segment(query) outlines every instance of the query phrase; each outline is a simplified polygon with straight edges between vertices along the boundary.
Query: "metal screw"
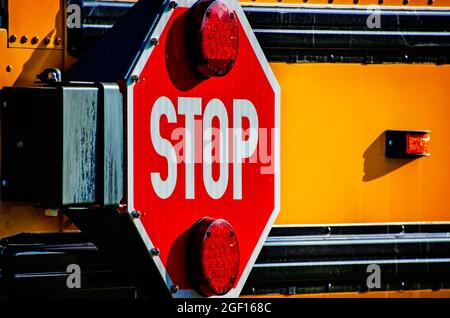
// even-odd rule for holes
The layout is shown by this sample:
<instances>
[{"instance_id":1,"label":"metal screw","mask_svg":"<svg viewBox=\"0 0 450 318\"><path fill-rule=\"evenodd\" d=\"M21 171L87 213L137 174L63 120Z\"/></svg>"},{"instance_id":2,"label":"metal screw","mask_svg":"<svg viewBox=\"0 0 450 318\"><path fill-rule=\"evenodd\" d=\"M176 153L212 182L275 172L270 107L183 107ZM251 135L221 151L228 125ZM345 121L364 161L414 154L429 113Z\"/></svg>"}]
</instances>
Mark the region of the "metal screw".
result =
<instances>
[{"instance_id":1,"label":"metal screw","mask_svg":"<svg viewBox=\"0 0 450 318\"><path fill-rule=\"evenodd\" d=\"M160 254L160 250L157 248L152 248L150 252L152 256L159 256Z\"/></svg>"},{"instance_id":2,"label":"metal screw","mask_svg":"<svg viewBox=\"0 0 450 318\"><path fill-rule=\"evenodd\" d=\"M150 42L152 44L150 45L156 46L160 43L159 42L157 38L151 38Z\"/></svg>"},{"instance_id":3,"label":"metal screw","mask_svg":"<svg viewBox=\"0 0 450 318\"><path fill-rule=\"evenodd\" d=\"M174 9L178 7L178 3L175 1L171 1L169 4L170 8L173 9Z\"/></svg>"},{"instance_id":4,"label":"metal screw","mask_svg":"<svg viewBox=\"0 0 450 318\"><path fill-rule=\"evenodd\" d=\"M12 44L13 43L17 41L17 36L13 34L13 35L10 36L9 40Z\"/></svg>"},{"instance_id":5,"label":"metal screw","mask_svg":"<svg viewBox=\"0 0 450 318\"><path fill-rule=\"evenodd\" d=\"M62 38L61 37L57 37L56 39L55 37L55 45L57 45L57 46L62 44Z\"/></svg>"},{"instance_id":6,"label":"metal screw","mask_svg":"<svg viewBox=\"0 0 450 318\"><path fill-rule=\"evenodd\" d=\"M51 41L50 37L46 37L44 40L44 44L47 45L49 45Z\"/></svg>"},{"instance_id":7,"label":"metal screw","mask_svg":"<svg viewBox=\"0 0 450 318\"><path fill-rule=\"evenodd\" d=\"M38 44L39 40L39 37L38 36L34 36L31 41L31 44L36 45L34 44Z\"/></svg>"},{"instance_id":8,"label":"metal screw","mask_svg":"<svg viewBox=\"0 0 450 318\"><path fill-rule=\"evenodd\" d=\"M131 217L135 219L139 219L140 217L140 213L137 211L132 211L130 214Z\"/></svg>"},{"instance_id":9,"label":"metal screw","mask_svg":"<svg viewBox=\"0 0 450 318\"><path fill-rule=\"evenodd\" d=\"M28 42L28 36L25 35L21 37L21 43L24 44Z\"/></svg>"},{"instance_id":10,"label":"metal screw","mask_svg":"<svg viewBox=\"0 0 450 318\"><path fill-rule=\"evenodd\" d=\"M7 65L6 70L7 72L11 72L13 70L13 66L11 65Z\"/></svg>"},{"instance_id":11,"label":"metal screw","mask_svg":"<svg viewBox=\"0 0 450 318\"><path fill-rule=\"evenodd\" d=\"M170 292L173 293L173 294L178 292L179 288L177 285L172 285L170 288Z\"/></svg>"}]
</instances>

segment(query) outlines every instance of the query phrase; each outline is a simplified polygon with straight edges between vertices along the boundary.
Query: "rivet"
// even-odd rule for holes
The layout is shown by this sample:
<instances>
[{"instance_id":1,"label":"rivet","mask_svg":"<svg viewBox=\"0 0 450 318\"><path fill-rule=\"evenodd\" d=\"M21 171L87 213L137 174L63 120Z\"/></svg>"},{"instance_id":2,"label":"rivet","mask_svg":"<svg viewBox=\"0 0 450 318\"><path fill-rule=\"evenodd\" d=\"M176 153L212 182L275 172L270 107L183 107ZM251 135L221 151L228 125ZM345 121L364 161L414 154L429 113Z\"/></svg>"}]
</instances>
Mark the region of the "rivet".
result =
<instances>
[{"instance_id":1,"label":"rivet","mask_svg":"<svg viewBox=\"0 0 450 318\"><path fill-rule=\"evenodd\" d=\"M403 0L403 5L407 5L409 2L409 0Z\"/></svg>"},{"instance_id":2,"label":"rivet","mask_svg":"<svg viewBox=\"0 0 450 318\"><path fill-rule=\"evenodd\" d=\"M433 5L434 1L432 0L428 0L427 4L429 5Z\"/></svg>"},{"instance_id":3,"label":"rivet","mask_svg":"<svg viewBox=\"0 0 450 318\"><path fill-rule=\"evenodd\" d=\"M353 0L353 4L358 4L359 0Z\"/></svg>"},{"instance_id":4,"label":"rivet","mask_svg":"<svg viewBox=\"0 0 450 318\"><path fill-rule=\"evenodd\" d=\"M8 186L8 181L5 179L3 179L2 182L2 186L4 187Z\"/></svg>"},{"instance_id":5,"label":"rivet","mask_svg":"<svg viewBox=\"0 0 450 318\"><path fill-rule=\"evenodd\" d=\"M39 37L38 36L34 36L31 41L31 44L36 45L34 44L38 44L39 40Z\"/></svg>"},{"instance_id":6,"label":"rivet","mask_svg":"<svg viewBox=\"0 0 450 318\"><path fill-rule=\"evenodd\" d=\"M381 5L384 3L384 0L378 0L378 4Z\"/></svg>"},{"instance_id":7,"label":"rivet","mask_svg":"<svg viewBox=\"0 0 450 318\"><path fill-rule=\"evenodd\" d=\"M137 211L132 211L130 214L131 217L135 219L139 219L140 217L140 213Z\"/></svg>"},{"instance_id":8,"label":"rivet","mask_svg":"<svg viewBox=\"0 0 450 318\"><path fill-rule=\"evenodd\" d=\"M150 251L151 255L154 256L159 256L160 254L160 250L157 248L152 248Z\"/></svg>"},{"instance_id":9,"label":"rivet","mask_svg":"<svg viewBox=\"0 0 450 318\"><path fill-rule=\"evenodd\" d=\"M11 65L7 65L6 70L7 72L11 72L13 70L13 66Z\"/></svg>"},{"instance_id":10,"label":"rivet","mask_svg":"<svg viewBox=\"0 0 450 318\"><path fill-rule=\"evenodd\" d=\"M212 234L211 233L209 230L206 234L208 238L210 238Z\"/></svg>"},{"instance_id":11,"label":"rivet","mask_svg":"<svg viewBox=\"0 0 450 318\"><path fill-rule=\"evenodd\" d=\"M13 34L13 35L10 36L9 40L12 44L13 43L17 41L17 36Z\"/></svg>"},{"instance_id":12,"label":"rivet","mask_svg":"<svg viewBox=\"0 0 450 318\"><path fill-rule=\"evenodd\" d=\"M55 37L55 45L61 45L62 41L62 38L61 37L57 37L56 39Z\"/></svg>"},{"instance_id":13,"label":"rivet","mask_svg":"<svg viewBox=\"0 0 450 318\"><path fill-rule=\"evenodd\" d=\"M173 293L173 294L178 292L179 288L177 285L172 285L170 288L170 292Z\"/></svg>"},{"instance_id":14,"label":"rivet","mask_svg":"<svg viewBox=\"0 0 450 318\"><path fill-rule=\"evenodd\" d=\"M28 42L28 36L25 35L21 37L21 43L24 44Z\"/></svg>"},{"instance_id":15,"label":"rivet","mask_svg":"<svg viewBox=\"0 0 450 318\"><path fill-rule=\"evenodd\" d=\"M50 37L46 37L44 40L44 44L47 45L49 45L51 41Z\"/></svg>"},{"instance_id":16,"label":"rivet","mask_svg":"<svg viewBox=\"0 0 450 318\"><path fill-rule=\"evenodd\" d=\"M174 9L178 7L178 3L175 1L170 1L169 5L171 9Z\"/></svg>"},{"instance_id":17,"label":"rivet","mask_svg":"<svg viewBox=\"0 0 450 318\"><path fill-rule=\"evenodd\" d=\"M18 149L19 148L23 148L24 144L23 141L18 141L17 144Z\"/></svg>"},{"instance_id":18,"label":"rivet","mask_svg":"<svg viewBox=\"0 0 450 318\"><path fill-rule=\"evenodd\" d=\"M156 46L160 43L159 42L157 38L151 38L150 42L152 44L150 45Z\"/></svg>"},{"instance_id":19,"label":"rivet","mask_svg":"<svg viewBox=\"0 0 450 318\"><path fill-rule=\"evenodd\" d=\"M132 75L131 80L132 78L132 82L136 83L139 82L139 76L137 75Z\"/></svg>"}]
</instances>

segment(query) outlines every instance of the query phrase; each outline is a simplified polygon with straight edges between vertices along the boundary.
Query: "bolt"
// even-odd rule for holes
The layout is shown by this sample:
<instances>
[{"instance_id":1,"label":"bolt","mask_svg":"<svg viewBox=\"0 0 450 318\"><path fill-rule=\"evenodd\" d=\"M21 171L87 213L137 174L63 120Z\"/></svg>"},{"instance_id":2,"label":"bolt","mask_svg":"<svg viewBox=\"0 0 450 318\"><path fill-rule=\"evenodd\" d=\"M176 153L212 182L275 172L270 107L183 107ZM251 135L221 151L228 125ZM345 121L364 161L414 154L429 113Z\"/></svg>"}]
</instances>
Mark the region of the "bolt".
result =
<instances>
[{"instance_id":1,"label":"bolt","mask_svg":"<svg viewBox=\"0 0 450 318\"><path fill-rule=\"evenodd\" d=\"M178 7L178 3L175 1L170 1L169 5L171 9L174 9Z\"/></svg>"},{"instance_id":2,"label":"bolt","mask_svg":"<svg viewBox=\"0 0 450 318\"><path fill-rule=\"evenodd\" d=\"M150 251L151 255L154 256L159 256L160 254L160 250L157 248L152 248Z\"/></svg>"},{"instance_id":3,"label":"bolt","mask_svg":"<svg viewBox=\"0 0 450 318\"><path fill-rule=\"evenodd\" d=\"M62 38L61 37L57 37L56 39L55 37L55 45L59 46L60 45L62 44Z\"/></svg>"},{"instance_id":4,"label":"bolt","mask_svg":"<svg viewBox=\"0 0 450 318\"><path fill-rule=\"evenodd\" d=\"M12 44L13 43L17 41L17 36L13 34L13 35L10 36L9 40Z\"/></svg>"},{"instance_id":5,"label":"bolt","mask_svg":"<svg viewBox=\"0 0 450 318\"><path fill-rule=\"evenodd\" d=\"M13 70L13 66L11 65L7 65L6 70L7 72L11 72Z\"/></svg>"},{"instance_id":6,"label":"bolt","mask_svg":"<svg viewBox=\"0 0 450 318\"><path fill-rule=\"evenodd\" d=\"M130 214L131 217L135 219L139 219L140 217L140 213L137 211L132 211Z\"/></svg>"},{"instance_id":7,"label":"bolt","mask_svg":"<svg viewBox=\"0 0 450 318\"><path fill-rule=\"evenodd\" d=\"M159 42L157 38L151 38L150 42L152 44L150 45L156 46L160 43Z\"/></svg>"},{"instance_id":8,"label":"bolt","mask_svg":"<svg viewBox=\"0 0 450 318\"><path fill-rule=\"evenodd\" d=\"M178 292L179 288L177 285L172 285L170 288L170 292L174 294Z\"/></svg>"},{"instance_id":9,"label":"bolt","mask_svg":"<svg viewBox=\"0 0 450 318\"><path fill-rule=\"evenodd\" d=\"M44 40L44 44L47 45L49 45L51 41L50 37L46 37Z\"/></svg>"},{"instance_id":10,"label":"bolt","mask_svg":"<svg viewBox=\"0 0 450 318\"><path fill-rule=\"evenodd\" d=\"M21 42L23 44L24 44L28 42L28 36L24 35L23 37L22 35Z\"/></svg>"},{"instance_id":11,"label":"bolt","mask_svg":"<svg viewBox=\"0 0 450 318\"><path fill-rule=\"evenodd\" d=\"M39 40L39 37L38 36L34 36L31 41L31 44L36 45L34 44L38 44Z\"/></svg>"}]
</instances>

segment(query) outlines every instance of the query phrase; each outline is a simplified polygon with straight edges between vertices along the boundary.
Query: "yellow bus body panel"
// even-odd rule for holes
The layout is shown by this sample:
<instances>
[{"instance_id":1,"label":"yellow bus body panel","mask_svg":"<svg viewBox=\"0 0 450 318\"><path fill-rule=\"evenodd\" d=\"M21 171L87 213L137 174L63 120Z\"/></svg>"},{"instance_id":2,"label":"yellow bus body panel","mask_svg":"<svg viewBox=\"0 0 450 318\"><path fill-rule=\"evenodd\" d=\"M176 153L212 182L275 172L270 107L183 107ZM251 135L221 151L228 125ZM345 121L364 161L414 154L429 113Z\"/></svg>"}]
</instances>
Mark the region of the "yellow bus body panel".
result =
<instances>
[{"instance_id":1,"label":"yellow bus body panel","mask_svg":"<svg viewBox=\"0 0 450 318\"><path fill-rule=\"evenodd\" d=\"M302 64L273 63L272 67L282 88L281 159L281 211L277 220L277 224L323 224L342 223L443 222L450 221L450 124L450 99L448 93L450 86L450 66L420 65ZM389 129L408 130L431 130L431 156L414 159L389 159L384 156L384 131Z\"/></svg>"}]
</instances>

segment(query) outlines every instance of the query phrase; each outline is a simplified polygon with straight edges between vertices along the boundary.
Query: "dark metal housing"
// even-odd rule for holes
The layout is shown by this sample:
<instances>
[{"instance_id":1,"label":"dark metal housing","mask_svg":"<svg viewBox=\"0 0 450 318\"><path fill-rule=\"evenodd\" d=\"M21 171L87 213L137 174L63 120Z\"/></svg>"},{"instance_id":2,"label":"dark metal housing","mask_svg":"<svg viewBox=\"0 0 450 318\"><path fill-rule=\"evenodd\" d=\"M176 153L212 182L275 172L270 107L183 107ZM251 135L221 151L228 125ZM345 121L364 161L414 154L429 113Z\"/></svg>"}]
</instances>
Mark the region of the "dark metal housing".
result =
<instances>
[{"instance_id":1,"label":"dark metal housing","mask_svg":"<svg viewBox=\"0 0 450 318\"><path fill-rule=\"evenodd\" d=\"M2 107L1 117L2 125L2 200L56 208L64 206L117 206L123 197L123 103L122 96L116 84L69 84L45 87L8 87L3 89L1 101Z\"/></svg>"}]
</instances>

